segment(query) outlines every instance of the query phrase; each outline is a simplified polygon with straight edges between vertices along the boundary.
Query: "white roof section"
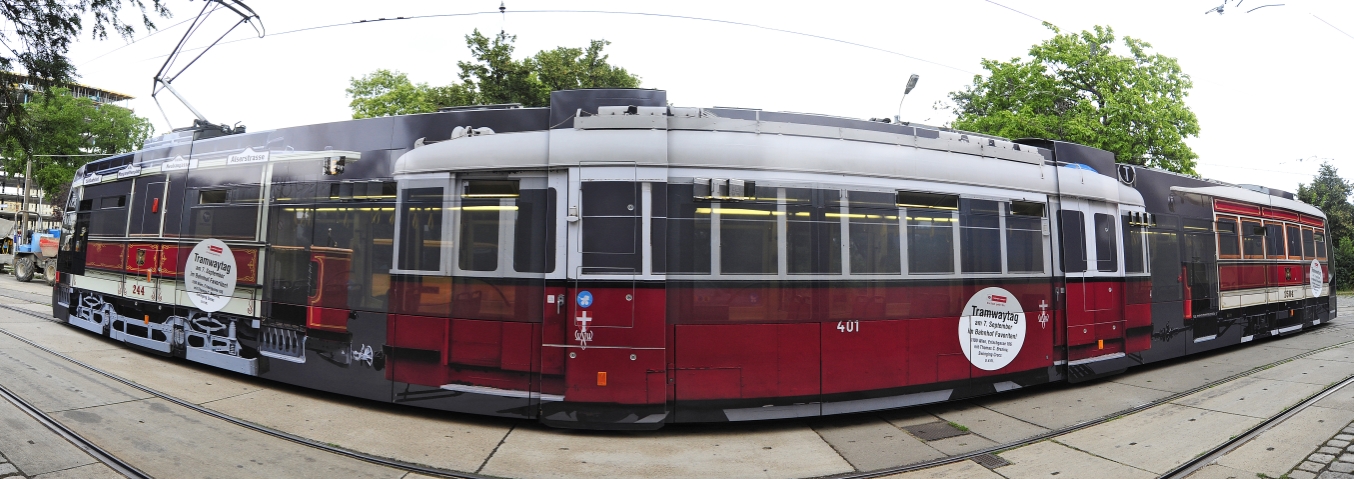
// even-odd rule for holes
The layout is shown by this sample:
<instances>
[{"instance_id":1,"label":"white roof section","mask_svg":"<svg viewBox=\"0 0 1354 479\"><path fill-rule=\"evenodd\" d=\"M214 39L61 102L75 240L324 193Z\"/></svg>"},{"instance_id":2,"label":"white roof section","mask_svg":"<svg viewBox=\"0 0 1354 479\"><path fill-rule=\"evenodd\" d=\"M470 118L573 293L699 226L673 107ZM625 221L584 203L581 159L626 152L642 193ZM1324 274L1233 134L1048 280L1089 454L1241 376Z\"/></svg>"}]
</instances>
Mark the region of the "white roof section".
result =
<instances>
[{"instance_id":1,"label":"white roof section","mask_svg":"<svg viewBox=\"0 0 1354 479\"><path fill-rule=\"evenodd\" d=\"M1212 186L1195 188L1181 187L1171 187L1172 191L1205 195L1213 197L1281 208L1325 219L1326 215L1314 206L1298 201L1262 193L1239 187L1225 186Z\"/></svg>"}]
</instances>

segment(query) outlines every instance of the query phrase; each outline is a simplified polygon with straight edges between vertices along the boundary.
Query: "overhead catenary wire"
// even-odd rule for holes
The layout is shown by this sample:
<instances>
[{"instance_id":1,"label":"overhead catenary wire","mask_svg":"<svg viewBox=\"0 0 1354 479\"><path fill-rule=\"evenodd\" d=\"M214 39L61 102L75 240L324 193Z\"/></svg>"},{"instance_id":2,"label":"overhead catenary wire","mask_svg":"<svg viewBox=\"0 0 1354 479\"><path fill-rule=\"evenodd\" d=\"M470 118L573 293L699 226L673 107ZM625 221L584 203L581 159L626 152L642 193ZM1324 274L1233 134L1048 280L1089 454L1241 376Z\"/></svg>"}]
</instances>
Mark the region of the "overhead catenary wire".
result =
<instances>
[{"instance_id":1,"label":"overhead catenary wire","mask_svg":"<svg viewBox=\"0 0 1354 479\"><path fill-rule=\"evenodd\" d=\"M996 2L992 0L985 0L986 2L1003 8L1038 21L1042 23L1052 25L1052 23L1016 9L1000 3Z\"/></svg>"},{"instance_id":2,"label":"overhead catenary wire","mask_svg":"<svg viewBox=\"0 0 1354 479\"><path fill-rule=\"evenodd\" d=\"M823 40L877 51L968 74L976 74L976 72L962 68L888 49L867 44L827 36L787 29L731 20L684 15L643 12L596 10L576 10L548 9L546 10L515 10L433 14L391 17L385 17L319 25L272 33L265 38L338 27L362 25L382 22L489 15L526 14L587 14L633 16L675 19L722 24L752 28ZM225 44L258 39L253 37L224 41L219 44ZM148 60L160 59L166 57L162 55L145 59ZM194 48L183 51L197 50Z\"/></svg>"}]
</instances>

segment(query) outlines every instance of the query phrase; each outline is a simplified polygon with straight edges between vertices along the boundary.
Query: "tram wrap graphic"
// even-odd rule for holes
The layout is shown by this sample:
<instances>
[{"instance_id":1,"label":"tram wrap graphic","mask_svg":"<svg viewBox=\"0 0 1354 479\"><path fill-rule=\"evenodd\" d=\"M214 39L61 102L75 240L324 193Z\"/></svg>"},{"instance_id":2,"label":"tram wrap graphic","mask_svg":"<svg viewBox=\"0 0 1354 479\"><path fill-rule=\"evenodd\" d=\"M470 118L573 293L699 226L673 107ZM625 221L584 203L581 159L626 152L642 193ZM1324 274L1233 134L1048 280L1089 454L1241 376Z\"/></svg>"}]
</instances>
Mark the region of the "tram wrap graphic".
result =
<instances>
[{"instance_id":1,"label":"tram wrap graphic","mask_svg":"<svg viewBox=\"0 0 1354 479\"><path fill-rule=\"evenodd\" d=\"M1335 317L1326 215L1280 190L1238 186L1117 163L1111 153L1063 141L1008 139L929 126L745 109L671 107L660 89L554 91L547 109L499 105L232 134L210 129L186 129L151 139L142 149L92 161L77 171L64 213L53 314L77 327L156 354L331 393L432 409L538 420L552 427L650 430L668 423L761 420L872 411L951 401L1051 382L1095 380L1132 367L1315 328Z\"/></svg>"}]
</instances>

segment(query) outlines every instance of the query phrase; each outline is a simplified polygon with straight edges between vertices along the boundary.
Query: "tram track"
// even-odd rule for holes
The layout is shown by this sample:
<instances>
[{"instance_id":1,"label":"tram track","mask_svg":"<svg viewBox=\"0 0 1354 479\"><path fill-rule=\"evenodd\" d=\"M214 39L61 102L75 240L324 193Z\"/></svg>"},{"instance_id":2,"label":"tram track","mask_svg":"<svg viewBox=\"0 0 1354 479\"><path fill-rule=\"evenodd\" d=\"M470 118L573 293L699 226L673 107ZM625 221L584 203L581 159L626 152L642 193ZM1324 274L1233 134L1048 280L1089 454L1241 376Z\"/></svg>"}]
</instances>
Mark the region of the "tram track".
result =
<instances>
[{"instance_id":1,"label":"tram track","mask_svg":"<svg viewBox=\"0 0 1354 479\"><path fill-rule=\"evenodd\" d=\"M0 384L0 397L16 407L50 431L58 435L90 456L119 474L132 479L150 479L151 476L122 460L48 415Z\"/></svg>"},{"instance_id":2,"label":"tram track","mask_svg":"<svg viewBox=\"0 0 1354 479\"><path fill-rule=\"evenodd\" d=\"M1277 366L1330 350L1354 344L1354 339L1316 349L1260 366L1208 383L1098 418L1042 433L1025 439L946 457L891 468L834 475L833 479L868 479L922 470L972 460L1067 435L1077 431L1106 423L1122 417L1144 411L1257 373ZM1322 389L1300 402L1263 421L1251 429L1160 476L1166 478L1183 478L1284 420L1354 381L1354 376L1350 376L1339 382Z\"/></svg>"},{"instance_id":3,"label":"tram track","mask_svg":"<svg viewBox=\"0 0 1354 479\"><path fill-rule=\"evenodd\" d=\"M1354 339L1315 349L1259 366L1183 391L1094 419L1053 430L1023 439L965 453L900 466L827 476L833 478L872 478L922 470L979 458L1052 439L1178 400L1187 396L1243 378L1274 367L1326 351L1354 344ZM142 385L96 367L39 344L0 327L0 332L37 349L122 384L198 413L277 438L325 452L395 469L436 477L481 479L493 476L442 469L368 454L335 446L233 417ZM1161 477L1184 477L1344 386L1354 382L1352 376L1311 395L1300 402L1263 421L1244 433L1179 466ZM41 422L61 435L77 445L86 444L98 451L102 450L30 405L15 404L31 415L35 413L47 418ZM64 323L38 311L0 303L0 308L59 324ZM0 395L13 402L23 400L0 386ZM138 471L131 467L128 477L149 477ZM112 461L122 462L105 451L104 455ZM0 293L2 296L28 301L32 300ZM103 461L103 456L91 453L97 459ZM110 464L115 470L124 471Z\"/></svg>"},{"instance_id":4,"label":"tram track","mask_svg":"<svg viewBox=\"0 0 1354 479\"><path fill-rule=\"evenodd\" d=\"M329 453L354 459L373 464L428 476L459 479L487 479L491 477L467 472L445 470L354 451L246 421L193 403L126 379L44 346L0 327L1 333L46 353L124 385L200 414L273 437ZM0 394L50 429L88 452L97 459L130 478L147 478L151 477L129 465L63 425L0 385ZM0 303L0 309L21 313L59 324L65 324L54 318L32 310Z\"/></svg>"}]
</instances>

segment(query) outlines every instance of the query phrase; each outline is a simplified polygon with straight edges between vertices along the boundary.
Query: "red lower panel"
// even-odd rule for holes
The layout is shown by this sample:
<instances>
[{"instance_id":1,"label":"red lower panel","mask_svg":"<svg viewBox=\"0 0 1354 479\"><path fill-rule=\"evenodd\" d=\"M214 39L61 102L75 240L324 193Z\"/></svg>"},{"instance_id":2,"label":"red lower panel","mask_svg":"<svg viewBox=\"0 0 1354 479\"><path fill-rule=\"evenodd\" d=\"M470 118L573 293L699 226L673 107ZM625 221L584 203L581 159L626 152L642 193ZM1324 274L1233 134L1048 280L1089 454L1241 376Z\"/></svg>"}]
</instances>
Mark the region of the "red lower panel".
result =
<instances>
[{"instance_id":1,"label":"red lower panel","mask_svg":"<svg viewBox=\"0 0 1354 479\"><path fill-rule=\"evenodd\" d=\"M565 399L572 402L631 404L662 404L665 400L666 371L663 367L664 351L659 349L601 348L571 349L575 357L566 359L565 382L566 386Z\"/></svg>"},{"instance_id":2,"label":"red lower panel","mask_svg":"<svg viewBox=\"0 0 1354 479\"><path fill-rule=\"evenodd\" d=\"M675 326L677 400L689 400L719 398L757 398L818 395L820 389L819 323L801 324L682 325ZM734 391L733 371L737 371L737 387ZM693 378L689 383L681 378Z\"/></svg>"}]
</instances>

